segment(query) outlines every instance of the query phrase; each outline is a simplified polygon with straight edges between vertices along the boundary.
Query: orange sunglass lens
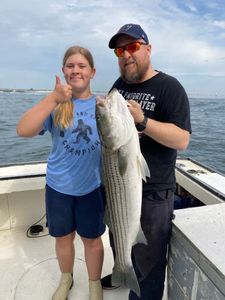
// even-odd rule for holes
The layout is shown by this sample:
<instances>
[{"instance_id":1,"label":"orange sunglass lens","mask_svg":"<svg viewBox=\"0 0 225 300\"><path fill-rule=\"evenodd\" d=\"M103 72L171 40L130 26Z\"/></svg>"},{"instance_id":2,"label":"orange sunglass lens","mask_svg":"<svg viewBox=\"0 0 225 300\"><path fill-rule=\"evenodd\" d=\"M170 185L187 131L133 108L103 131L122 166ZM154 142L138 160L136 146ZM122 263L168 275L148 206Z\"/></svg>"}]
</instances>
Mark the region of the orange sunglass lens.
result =
<instances>
[{"instance_id":1,"label":"orange sunglass lens","mask_svg":"<svg viewBox=\"0 0 225 300\"><path fill-rule=\"evenodd\" d=\"M126 50L130 53L136 52L136 51L140 49L140 44L138 43L132 43L134 44L130 44L126 46Z\"/></svg>"},{"instance_id":2,"label":"orange sunglass lens","mask_svg":"<svg viewBox=\"0 0 225 300\"><path fill-rule=\"evenodd\" d=\"M114 51L116 55L116 56L121 57L123 56L124 50L123 48L116 48Z\"/></svg>"},{"instance_id":3,"label":"orange sunglass lens","mask_svg":"<svg viewBox=\"0 0 225 300\"><path fill-rule=\"evenodd\" d=\"M130 53L133 53L140 49L141 44L137 42L135 43L129 44L123 47L114 49L114 51L117 57L123 57L124 53L125 49L126 50Z\"/></svg>"}]
</instances>

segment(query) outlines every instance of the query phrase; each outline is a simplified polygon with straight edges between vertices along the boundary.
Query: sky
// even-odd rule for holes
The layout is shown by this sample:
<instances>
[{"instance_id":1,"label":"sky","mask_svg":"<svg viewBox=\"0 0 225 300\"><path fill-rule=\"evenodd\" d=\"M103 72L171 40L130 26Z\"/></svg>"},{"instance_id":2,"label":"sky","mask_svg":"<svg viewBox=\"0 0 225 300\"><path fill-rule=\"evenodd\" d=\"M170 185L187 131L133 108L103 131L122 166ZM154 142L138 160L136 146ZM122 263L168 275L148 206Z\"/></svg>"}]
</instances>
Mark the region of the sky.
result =
<instances>
[{"instance_id":1,"label":"sky","mask_svg":"<svg viewBox=\"0 0 225 300\"><path fill-rule=\"evenodd\" d=\"M181 83L189 94L194 95L225 96L225 0L219 0L179 0L84 0L1 0L0 17L0 88L14 88L53 89L55 84L55 75L63 76L61 70L62 58L67 48L73 45L80 45L89 49L93 55L97 71L92 83L92 91L108 91L119 75L117 59L112 50L108 48L109 39L116 33L121 26L127 23L140 24L148 36L152 49L151 61L154 69L162 71L176 77Z\"/></svg>"}]
</instances>

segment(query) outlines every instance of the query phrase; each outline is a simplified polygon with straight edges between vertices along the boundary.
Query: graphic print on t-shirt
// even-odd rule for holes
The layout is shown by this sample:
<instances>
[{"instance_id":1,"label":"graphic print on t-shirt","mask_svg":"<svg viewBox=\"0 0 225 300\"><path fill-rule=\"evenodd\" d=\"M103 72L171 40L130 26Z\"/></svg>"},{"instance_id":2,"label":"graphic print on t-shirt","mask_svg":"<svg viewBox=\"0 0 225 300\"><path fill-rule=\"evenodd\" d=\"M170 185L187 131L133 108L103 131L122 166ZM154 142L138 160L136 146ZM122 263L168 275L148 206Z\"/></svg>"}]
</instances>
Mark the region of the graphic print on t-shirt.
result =
<instances>
[{"instance_id":1,"label":"graphic print on t-shirt","mask_svg":"<svg viewBox=\"0 0 225 300\"><path fill-rule=\"evenodd\" d=\"M96 150L100 146L100 142L99 137L97 131L95 117L93 114L88 115L88 113L84 112L80 112L76 114L77 120L76 124L70 130L70 134L66 135L61 129L60 133L60 137L64 138L62 142L64 150L71 155L83 156L92 152Z\"/></svg>"},{"instance_id":2,"label":"graphic print on t-shirt","mask_svg":"<svg viewBox=\"0 0 225 300\"><path fill-rule=\"evenodd\" d=\"M90 126L84 123L85 122L81 119L78 119L78 124L76 128L71 132L74 133L78 133L75 140L74 144L80 143L80 140L83 139L87 142L85 143L89 143L91 140L88 135L92 135L92 130Z\"/></svg>"},{"instance_id":3,"label":"graphic print on t-shirt","mask_svg":"<svg viewBox=\"0 0 225 300\"><path fill-rule=\"evenodd\" d=\"M151 111L154 112L155 110L156 104L155 100L155 96L149 93L137 92L139 93L132 92L128 92L121 89L118 89L118 90L126 100L130 100L131 99L136 101L140 104L142 109L147 111Z\"/></svg>"}]
</instances>

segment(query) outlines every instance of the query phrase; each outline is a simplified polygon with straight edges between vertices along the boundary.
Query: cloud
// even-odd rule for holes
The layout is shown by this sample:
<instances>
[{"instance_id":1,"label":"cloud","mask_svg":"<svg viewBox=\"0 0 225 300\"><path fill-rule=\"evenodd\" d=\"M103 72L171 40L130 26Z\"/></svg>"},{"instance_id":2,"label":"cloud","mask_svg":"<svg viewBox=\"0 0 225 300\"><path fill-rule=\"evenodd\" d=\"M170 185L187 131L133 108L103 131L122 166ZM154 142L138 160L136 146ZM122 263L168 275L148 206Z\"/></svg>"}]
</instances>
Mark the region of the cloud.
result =
<instances>
[{"instance_id":1,"label":"cloud","mask_svg":"<svg viewBox=\"0 0 225 300\"><path fill-rule=\"evenodd\" d=\"M212 24L213 25L216 27L223 29L225 29L225 21L213 21Z\"/></svg>"},{"instance_id":2,"label":"cloud","mask_svg":"<svg viewBox=\"0 0 225 300\"><path fill-rule=\"evenodd\" d=\"M1 41L0 56L0 80L2 87L29 87L51 88L52 80L56 72L60 72L62 57L66 48L74 44L80 44L90 49L94 56L97 69L96 77L93 83L94 88L108 90L118 75L117 59L107 45L111 36L125 23L140 23L147 33L152 44L152 61L154 67L177 76L181 76L182 84L186 85L185 76L193 76L193 81L201 75L212 79L211 84L212 86L218 77L225 79L225 60L223 59L225 51L225 24L224 20L225 10L224 1L213 1L207 2L203 0L191 1L167 0L163 1L159 0L141 1L136 0L132 1L107 0L103 1L98 0L94 1L90 0L83 1L73 0L46 0L41 2L37 0L22 0L18 1L8 0L2 0L1 5L0 34ZM199 90L205 90L205 85L199 84ZM19 81L14 75L21 77ZM220 88L225 95L224 88ZM23 76L30 73L32 76Z\"/></svg>"}]
</instances>

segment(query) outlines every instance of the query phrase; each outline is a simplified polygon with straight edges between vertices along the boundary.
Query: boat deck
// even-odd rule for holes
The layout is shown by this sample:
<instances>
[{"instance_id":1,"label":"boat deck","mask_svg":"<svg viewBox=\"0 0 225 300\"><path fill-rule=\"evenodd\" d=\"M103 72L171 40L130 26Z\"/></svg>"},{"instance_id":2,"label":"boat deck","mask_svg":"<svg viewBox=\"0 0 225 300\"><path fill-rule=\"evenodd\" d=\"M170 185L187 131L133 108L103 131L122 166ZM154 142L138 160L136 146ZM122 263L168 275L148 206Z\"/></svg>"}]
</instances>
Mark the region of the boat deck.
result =
<instances>
[{"instance_id":1,"label":"boat deck","mask_svg":"<svg viewBox=\"0 0 225 300\"><path fill-rule=\"evenodd\" d=\"M27 228L17 228L12 230L6 230L0 231L0 243L1 247L0 256L0 272L1 276L0 285L0 300L31 300L50 300L59 280L60 274L54 248L54 239L50 235L36 238L28 238L26 235ZM88 300L88 279L83 252L83 245L78 235L75 242L76 254L74 269L74 285L70 292L68 299ZM113 264L112 254L108 239L107 231L103 236L103 241L105 249L105 256L102 274L106 275L111 272ZM121 300L128 299L128 289L122 287L109 291L104 291L104 300L112 300L116 299Z\"/></svg>"},{"instance_id":2,"label":"boat deck","mask_svg":"<svg viewBox=\"0 0 225 300\"><path fill-rule=\"evenodd\" d=\"M40 222L40 216L44 216L45 212L44 196L45 176L46 163L39 163L23 164L16 166L0 166L0 272L1 277L0 284L0 300L50 300L55 289L58 284L60 276L60 272L55 254L54 243L54 239L48 235L47 229L45 227L45 221ZM68 299L88 300L88 279L83 250L83 245L78 235L75 241L75 247L76 251L74 269L74 285L70 292ZM111 248L109 245L107 230L103 237L103 241L105 253L102 274L104 276L112 272L113 260ZM121 286L120 288L109 291L104 291L104 300L123 300L128 299L129 290ZM34 238L28 238L26 234L28 228L35 224L42 225L45 229L43 236L37 236ZM167 299L167 289L165 289L165 295L163 299Z\"/></svg>"}]
</instances>

